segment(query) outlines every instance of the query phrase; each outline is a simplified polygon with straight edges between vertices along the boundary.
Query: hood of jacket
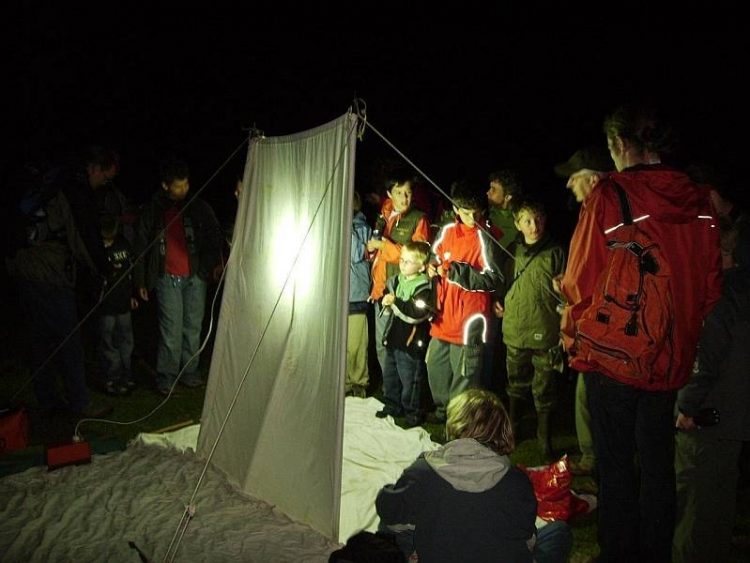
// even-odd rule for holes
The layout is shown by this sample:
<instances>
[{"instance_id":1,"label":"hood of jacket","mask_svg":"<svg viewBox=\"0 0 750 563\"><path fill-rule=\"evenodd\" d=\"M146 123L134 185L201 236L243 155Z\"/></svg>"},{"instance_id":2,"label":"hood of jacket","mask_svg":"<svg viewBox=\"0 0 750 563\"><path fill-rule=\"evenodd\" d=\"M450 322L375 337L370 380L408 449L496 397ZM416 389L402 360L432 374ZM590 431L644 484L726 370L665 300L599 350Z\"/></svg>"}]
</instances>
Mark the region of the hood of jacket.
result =
<instances>
[{"instance_id":1,"label":"hood of jacket","mask_svg":"<svg viewBox=\"0 0 750 563\"><path fill-rule=\"evenodd\" d=\"M451 441L436 450L425 453L425 460L435 472L455 489L460 491L477 493L486 491L494 487L507 473L511 464L508 455L500 455L471 438L463 438Z\"/></svg>"},{"instance_id":2,"label":"hood of jacket","mask_svg":"<svg viewBox=\"0 0 750 563\"><path fill-rule=\"evenodd\" d=\"M694 221L696 216L705 214L711 210L707 206L709 187L695 184L685 173L657 163L656 165L638 165L617 173L610 174L610 179L624 187L628 193L632 212L635 218L642 213L647 214L659 221L670 223L688 223Z\"/></svg>"}]
</instances>

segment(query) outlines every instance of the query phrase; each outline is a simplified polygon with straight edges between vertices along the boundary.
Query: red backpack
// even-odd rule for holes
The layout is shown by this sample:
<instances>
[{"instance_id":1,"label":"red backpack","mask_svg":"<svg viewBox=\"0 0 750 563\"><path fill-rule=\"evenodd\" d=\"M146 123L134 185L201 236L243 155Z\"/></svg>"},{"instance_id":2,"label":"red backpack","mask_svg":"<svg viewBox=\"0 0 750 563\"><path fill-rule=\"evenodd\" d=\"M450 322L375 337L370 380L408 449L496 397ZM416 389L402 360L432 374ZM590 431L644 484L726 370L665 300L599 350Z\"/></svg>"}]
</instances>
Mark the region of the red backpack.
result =
<instances>
[{"instance_id":1,"label":"red backpack","mask_svg":"<svg viewBox=\"0 0 750 563\"><path fill-rule=\"evenodd\" d=\"M600 275L590 305L583 313L577 324L575 342L571 353L597 369L618 376L619 380L653 381L655 360L665 349L671 352L674 311L671 284L671 271L659 245L634 223L627 195L621 186L615 184L622 215L622 225L615 228L607 244L610 254L605 268ZM668 378L671 364L666 374L660 374Z\"/></svg>"}]
</instances>

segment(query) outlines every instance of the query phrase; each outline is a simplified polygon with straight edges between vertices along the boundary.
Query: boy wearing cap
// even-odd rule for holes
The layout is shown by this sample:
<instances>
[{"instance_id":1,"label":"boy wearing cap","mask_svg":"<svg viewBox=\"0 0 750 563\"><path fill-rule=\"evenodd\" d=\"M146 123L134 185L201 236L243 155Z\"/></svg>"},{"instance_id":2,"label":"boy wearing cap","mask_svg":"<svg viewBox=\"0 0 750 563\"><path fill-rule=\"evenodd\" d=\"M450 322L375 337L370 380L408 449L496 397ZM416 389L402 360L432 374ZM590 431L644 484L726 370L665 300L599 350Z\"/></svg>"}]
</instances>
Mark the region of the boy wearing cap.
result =
<instances>
[{"instance_id":1,"label":"boy wearing cap","mask_svg":"<svg viewBox=\"0 0 750 563\"><path fill-rule=\"evenodd\" d=\"M609 171L614 169L614 165L607 151L595 146L589 146L578 150L566 162L555 165L554 170L560 178L567 178L566 187L571 190L577 202L582 204L581 211L585 205L585 200L596 187L601 179L605 177ZM570 461L571 473L582 475L591 474L595 466L596 458L590 426L590 415L587 403L584 381L582 376L579 372L576 385L575 400L575 420L577 439L582 456L579 462ZM555 280L555 289L559 292L560 277Z\"/></svg>"}]
</instances>

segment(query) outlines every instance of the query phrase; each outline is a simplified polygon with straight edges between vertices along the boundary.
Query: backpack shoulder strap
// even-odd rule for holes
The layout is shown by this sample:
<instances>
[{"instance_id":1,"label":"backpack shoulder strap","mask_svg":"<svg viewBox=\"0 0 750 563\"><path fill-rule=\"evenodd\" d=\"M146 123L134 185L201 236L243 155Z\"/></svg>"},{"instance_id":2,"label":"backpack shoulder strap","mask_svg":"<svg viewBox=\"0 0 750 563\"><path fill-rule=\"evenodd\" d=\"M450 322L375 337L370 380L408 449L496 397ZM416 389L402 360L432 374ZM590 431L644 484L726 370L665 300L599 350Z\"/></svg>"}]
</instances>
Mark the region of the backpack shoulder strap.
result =
<instances>
[{"instance_id":1,"label":"backpack shoulder strap","mask_svg":"<svg viewBox=\"0 0 750 563\"><path fill-rule=\"evenodd\" d=\"M610 177L613 187L614 187L619 199L621 213L624 225L632 225L633 223L632 214L627 195L621 185L612 179Z\"/></svg>"}]
</instances>

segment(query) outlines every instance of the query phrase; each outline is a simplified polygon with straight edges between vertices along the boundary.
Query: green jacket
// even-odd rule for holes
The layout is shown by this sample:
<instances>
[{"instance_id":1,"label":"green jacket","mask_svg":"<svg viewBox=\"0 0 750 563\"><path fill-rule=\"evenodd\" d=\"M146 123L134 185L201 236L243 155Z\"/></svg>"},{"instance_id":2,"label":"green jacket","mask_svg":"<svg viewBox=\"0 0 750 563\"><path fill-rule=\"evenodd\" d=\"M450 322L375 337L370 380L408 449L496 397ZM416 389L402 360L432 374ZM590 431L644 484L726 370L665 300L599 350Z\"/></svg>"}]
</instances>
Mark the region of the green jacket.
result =
<instances>
[{"instance_id":1,"label":"green jacket","mask_svg":"<svg viewBox=\"0 0 750 563\"><path fill-rule=\"evenodd\" d=\"M560 338L560 316L557 310L558 300L552 286L552 279L565 271L565 251L545 233L542 239L533 245L527 246L521 237L509 247L516 260L508 260L506 264L506 293L504 302L503 339L506 344L519 348L542 350L550 349L558 343Z\"/></svg>"},{"instance_id":2,"label":"green jacket","mask_svg":"<svg viewBox=\"0 0 750 563\"><path fill-rule=\"evenodd\" d=\"M512 244L518 234L518 231L515 224L512 212L510 209L503 209L498 206L490 205L488 211L489 218L492 224L497 227L503 232L503 236L499 241L501 245L507 248Z\"/></svg>"}]
</instances>

